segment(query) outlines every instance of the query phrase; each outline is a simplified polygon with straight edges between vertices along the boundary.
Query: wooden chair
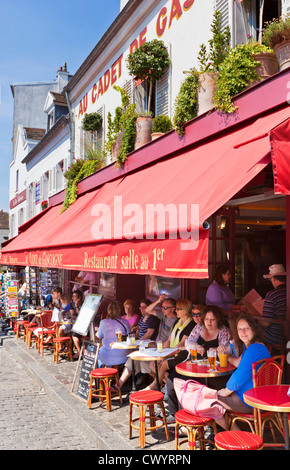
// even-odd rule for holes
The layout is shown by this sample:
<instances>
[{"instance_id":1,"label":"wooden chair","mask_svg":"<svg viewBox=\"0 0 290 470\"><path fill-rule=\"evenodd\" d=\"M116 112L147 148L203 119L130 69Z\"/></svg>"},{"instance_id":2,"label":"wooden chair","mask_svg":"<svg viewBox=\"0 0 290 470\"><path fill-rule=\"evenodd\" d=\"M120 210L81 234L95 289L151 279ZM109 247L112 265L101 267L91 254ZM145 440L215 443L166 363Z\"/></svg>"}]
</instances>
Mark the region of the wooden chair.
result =
<instances>
[{"instance_id":1,"label":"wooden chair","mask_svg":"<svg viewBox=\"0 0 290 470\"><path fill-rule=\"evenodd\" d=\"M165 430L167 441L170 441L165 412L163 397L164 397L163 393L155 390L144 390L142 391L132 393L129 397L129 439L132 439L132 428L139 430L139 439L141 448L145 448L145 433L149 430L155 432L158 428L165 427ZM162 410L163 418L155 416L154 405L159 405ZM139 417L133 419L133 405L137 406L139 413ZM145 423L146 419L150 419L150 426L146 427ZM139 426L134 425L134 421L138 421ZM159 420L161 424L155 422ZM149 414L146 414L148 410Z\"/></svg>"},{"instance_id":2,"label":"wooden chair","mask_svg":"<svg viewBox=\"0 0 290 470\"><path fill-rule=\"evenodd\" d=\"M187 450L196 450L196 442L199 441L199 450L206 450L205 442L210 442L205 439L204 434L204 426L211 426L215 436L217 431L215 420L211 418L203 417L199 417L188 413L182 409L175 414L175 419L176 423L175 428L175 450L182 450L182 445L187 444ZM180 426L187 428L187 438L183 439L179 442L179 430Z\"/></svg>"},{"instance_id":3,"label":"wooden chair","mask_svg":"<svg viewBox=\"0 0 290 470\"><path fill-rule=\"evenodd\" d=\"M66 336L68 337L57 337L53 338L54 352L54 361L58 364L60 356L67 356L72 363L73 359L72 348L71 340L71 336Z\"/></svg>"},{"instance_id":4,"label":"wooden chair","mask_svg":"<svg viewBox=\"0 0 290 470\"><path fill-rule=\"evenodd\" d=\"M224 431L216 434L214 440L215 438L215 445L217 450L263 450L263 442L262 438L258 435L250 432L242 431Z\"/></svg>"},{"instance_id":5,"label":"wooden chair","mask_svg":"<svg viewBox=\"0 0 290 470\"><path fill-rule=\"evenodd\" d=\"M16 339L20 339L18 338L23 337L24 340L25 338L25 330L24 326L30 323L28 322L30 321L22 320L18 320L16 323Z\"/></svg>"},{"instance_id":6,"label":"wooden chair","mask_svg":"<svg viewBox=\"0 0 290 470\"><path fill-rule=\"evenodd\" d=\"M93 369L90 373L90 384L88 400L88 407L91 408L92 398L94 397L98 398L102 402L106 400L107 411L111 411L112 407L112 403L111 401L112 397L112 393L118 394L122 406L123 402L121 391L119 384L119 378L118 369L111 367L100 367L102 368ZM111 384L114 380L117 388L116 391L111 389ZM96 384L94 389L93 386L94 382Z\"/></svg>"},{"instance_id":7,"label":"wooden chair","mask_svg":"<svg viewBox=\"0 0 290 470\"><path fill-rule=\"evenodd\" d=\"M43 357L43 350L49 348L53 348L53 338L57 335L58 331L58 326L54 321L53 323L51 319L52 317L52 311L47 311L42 314L40 318L41 322L41 329L39 329L38 334L38 351ZM50 341L46 342L47 341L50 337Z\"/></svg>"},{"instance_id":8,"label":"wooden chair","mask_svg":"<svg viewBox=\"0 0 290 470\"><path fill-rule=\"evenodd\" d=\"M232 429L234 423L238 421L246 422L249 426L252 433L258 434L263 439L265 425L268 421L269 424L273 440L275 444L263 444L267 446L277 446L277 442L274 430L273 424L281 434L283 428L281 419L279 415L273 412L265 412L254 408L254 414L248 414L238 413L231 410L227 410L225 415L226 419L227 430ZM285 355L280 355L258 361L252 364L253 388L266 385L272 385L281 384L283 370L285 359ZM229 427L229 418L231 418L231 424Z\"/></svg>"}]
</instances>

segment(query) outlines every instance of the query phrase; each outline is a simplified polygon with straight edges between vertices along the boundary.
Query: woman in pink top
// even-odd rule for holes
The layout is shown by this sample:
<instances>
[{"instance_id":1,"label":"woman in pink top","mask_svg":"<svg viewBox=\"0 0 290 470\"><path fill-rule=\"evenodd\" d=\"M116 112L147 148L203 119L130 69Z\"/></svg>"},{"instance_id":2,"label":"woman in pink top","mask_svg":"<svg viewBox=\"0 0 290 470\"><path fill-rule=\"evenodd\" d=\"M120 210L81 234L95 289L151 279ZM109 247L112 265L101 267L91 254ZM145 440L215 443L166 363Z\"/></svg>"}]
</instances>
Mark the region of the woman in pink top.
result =
<instances>
[{"instance_id":1,"label":"woman in pink top","mask_svg":"<svg viewBox=\"0 0 290 470\"><path fill-rule=\"evenodd\" d=\"M124 302L125 315L121 317L129 322L131 329L131 331L133 327L137 326L138 322L140 319L140 315L136 313L135 314L135 309L136 305L134 300L128 299Z\"/></svg>"}]
</instances>

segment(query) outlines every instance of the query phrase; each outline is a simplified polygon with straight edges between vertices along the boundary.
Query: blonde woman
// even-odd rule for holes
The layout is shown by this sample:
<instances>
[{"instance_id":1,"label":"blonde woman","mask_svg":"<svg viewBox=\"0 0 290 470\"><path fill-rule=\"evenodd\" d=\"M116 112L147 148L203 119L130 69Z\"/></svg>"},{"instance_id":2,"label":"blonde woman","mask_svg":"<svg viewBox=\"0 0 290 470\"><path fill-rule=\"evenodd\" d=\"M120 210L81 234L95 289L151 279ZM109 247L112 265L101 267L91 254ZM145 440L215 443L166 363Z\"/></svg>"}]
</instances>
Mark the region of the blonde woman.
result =
<instances>
[{"instance_id":1,"label":"blonde woman","mask_svg":"<svg viewBox=\"0 0 290 470\"><path fill-rule=\"evenodd\" d=\"M125 319L129 322L131 329L137 326L140 319L140 315L139 314L135 312L136 305L135 301L131 299L127 299L124 303L125 316L124 314L121 319Z\"/></svg>"},{"instance_id":2,"label":"blonde woman","mask_svg":"<svg viewBox=\"0 0 290 470\"><path fill-rule=\"evenodd\" d=\"M177 348L181 350L176 357L171 358L161 361L158 366L158 376L160 384L171 370L174 370L176 365L185 360L188 354L188 352L184 349L185 343L195 325L195 323L192 317L192 311L193 307L191 301L186 299L179 299L176 304L176 308L177 320L168 339L163 343L163 347ZM156 389L156 378L146 389L152 390Z\"/></svg>"}]
</instances>

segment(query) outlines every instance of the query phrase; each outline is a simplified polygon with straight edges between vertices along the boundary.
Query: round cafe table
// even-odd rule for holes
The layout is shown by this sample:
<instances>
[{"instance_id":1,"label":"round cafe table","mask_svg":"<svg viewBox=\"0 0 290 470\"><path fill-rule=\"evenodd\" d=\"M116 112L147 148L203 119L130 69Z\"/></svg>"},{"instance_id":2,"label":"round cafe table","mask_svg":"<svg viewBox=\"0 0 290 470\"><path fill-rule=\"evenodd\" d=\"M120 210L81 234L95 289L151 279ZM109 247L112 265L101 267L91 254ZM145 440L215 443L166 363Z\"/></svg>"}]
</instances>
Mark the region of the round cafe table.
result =
<instances>
[{"instance_id":1,"label":"round cafe table","mask_svg":"<svg viewBox=\"0 0 290 470\"><path fill-rule=\"evenodd\" d=\"M207 379L210 377L215 377L229 375L236 369L233 365L228 362L227 367L221 367L218 363L215 370L210 370L209 365L206 360L198 360L194 363L190 362L192 361L183 362L177 365L175 369L177 373L184 376L200 378L205 378L205 382L207 386Z\"/></svg>"},{"instance_id":2,"label":"round cafe table","mask_svg":"<svg viewBox=\"0 0 290 470\"><path fill-rule=\"evenodd\" d=\"M285 449L290 451L289 434L289 426L287 413L290 413L290 397L287 393L290 389L290 385L282 385L274 385L262 386L251 389L244 393L244 401L249 405L255 408L260 409L267 411L279 412L282 413L284 426L285 438Z\"/></svg>"}]
</instances>

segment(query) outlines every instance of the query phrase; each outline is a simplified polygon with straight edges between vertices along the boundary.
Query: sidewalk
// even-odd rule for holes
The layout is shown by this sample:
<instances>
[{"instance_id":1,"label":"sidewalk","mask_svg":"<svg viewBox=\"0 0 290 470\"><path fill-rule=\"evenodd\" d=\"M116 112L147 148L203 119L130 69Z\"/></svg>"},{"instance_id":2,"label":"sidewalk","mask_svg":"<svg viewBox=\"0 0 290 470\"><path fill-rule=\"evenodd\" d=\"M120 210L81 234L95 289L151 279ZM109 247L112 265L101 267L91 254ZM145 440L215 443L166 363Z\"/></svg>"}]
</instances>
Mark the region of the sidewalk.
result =
<instances>
[{"instance_id":1,"label":"sidewalk","mask_svg":"<svg viewBox=\"0 0 290 470\"><path fill-rule=\"evenodd\" d=\"M133 439L128 438L129 403L125 402L121 407L117 398L112 400L112 412L106 412L105 403L101 404L97 402L92 404L92 408L88 409L87 404L70 393L78 361L72 362L62 358L58 364L54 363L52 352L48 350L44 351L43 358L34 347L28 349L22 338L17 340L13 337L4 337L3 346L27 371L39 387L44 389L50 397L67 415L75 425L77 432L81 432L93 439L100 450L140 450L138 431L133 429ZM146 446L144 450L161 450L170 451L174 450L174 424L170 424L169 428L171 440L167 442L164 430L160 429L154 433L146 432ZM127 397L127 391L122 397Z\"/></svg>"}]
</instances>

